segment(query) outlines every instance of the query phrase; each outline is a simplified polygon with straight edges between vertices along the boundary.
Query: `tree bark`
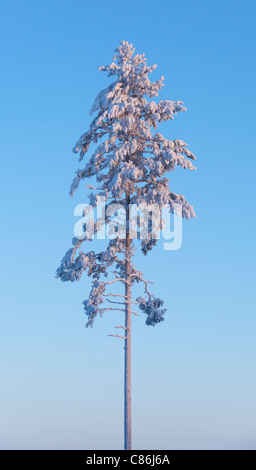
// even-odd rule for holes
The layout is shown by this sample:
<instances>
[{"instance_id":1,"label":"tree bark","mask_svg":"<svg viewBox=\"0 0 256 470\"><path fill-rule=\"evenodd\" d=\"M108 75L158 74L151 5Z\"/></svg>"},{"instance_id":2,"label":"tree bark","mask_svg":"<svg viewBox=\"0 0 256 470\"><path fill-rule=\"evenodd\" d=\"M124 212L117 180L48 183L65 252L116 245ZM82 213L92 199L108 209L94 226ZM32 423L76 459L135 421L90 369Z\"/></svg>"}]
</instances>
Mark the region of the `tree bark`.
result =
<instances>
[{"instance_id":1,"label":"tree bark","mask_svg":"<svg viewBox=\"0 0 256 470\"><path fill-rule=\"evenodd\" d=\"M124 365L124 449L129 451L132 447L132 431L131 408L131 256L130 249L129 226L129 195L126 198L126 245L125 254L126 258L125 263L125 275L126 279L125 292L125 301L126 299L125 308L125 325L126 331Z\"/></svg>"}]
</instances>

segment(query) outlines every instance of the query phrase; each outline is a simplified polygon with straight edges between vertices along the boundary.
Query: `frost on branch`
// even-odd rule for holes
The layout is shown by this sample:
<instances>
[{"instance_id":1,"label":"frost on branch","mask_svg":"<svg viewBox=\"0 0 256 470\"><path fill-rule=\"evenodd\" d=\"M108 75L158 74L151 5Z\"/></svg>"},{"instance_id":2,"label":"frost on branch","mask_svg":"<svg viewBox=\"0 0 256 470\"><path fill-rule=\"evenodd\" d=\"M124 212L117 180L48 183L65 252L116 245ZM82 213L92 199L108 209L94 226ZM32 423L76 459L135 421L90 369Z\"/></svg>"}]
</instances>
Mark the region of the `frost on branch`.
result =
<instances>
[{"instance_id":1,"label":"frost on branch","mask_svg":"<svg viewBox=\"0 0 256 470\"><path fill-rule=\"evenodd\" d=\"M98 314L102 316L104 312L104 309L99 306L103 303L103 299L102 294L105 292L106 286L104 283L98 281L94 281L92 287L90 294L88 299L83 302L85 312L88 317L88 321L86 325L88 328L88 326L92 327L95 318Z\"/></svg>"},{"instance_id":2,"label":"frost on branch","mask_svg":"<svg viewBox=\"0 0 256 470\"><path fill-rule=\"evenodd\" d=\"M195 170L194 162L196 158L182 139L169 140L157 131L159 124L164 121L173 120L178 113L187 111L182 101L161 100L157 103L152 98L157 97L163 85L164 77L152 82L149 77L157 65L149 66L144 54L136 54L132 44L122 41L117 49L110 65L103 65L99 70L107 72L112 82L97 95L90 112L93 117L88 130L82 134L73 149L74 154L79 154L79 161L84 161L83 167L78 169L70 189L70 195L73 196L79 186L84 184L88 187L87 180L92 177L96 183L96 187L91 186L92 191L88 202L92 208L96 208L102 199L107 205L112 204L122 204L127 212L130 203L146 209L154 205L160 208L167 205L173 214L178 203L181 210L182 217L187 219L195 217L193 208L183 195L174 193L171 189L168 175L178 166L185 170ZM131 286L136 282L143 282L142 274L131 265L128 274L127 263L131 261L135 249L133 243L128 249L125 241L118 235L115 239L109 240L105 251L99 253L79 251L81 244L87 243L86 236L84 240L73 239L73 246L65 255L57 272L57 277L64 281L78 281L84 271L94 279L92 289L88 299L83 302L88 319L87 326L92 326L95 317L111 309L103 306L108 295L113 296L108 289L112 283L121 282L124 287L127 281ZM148 301L139 297L139 307L147 316L146 325L155 325L163 320L162 300L149 295ZM148 235L140 241L141 250L146 255L159 241L152 235L152 221L150 221ZM102 227L102 222L95 222L94 234ZM107 282L99 279L107 278L111 271L113 279ZM126 304L125 296L120 296L121 300ZM121 303L112 300L112 303ZM85 158L90 149L90 154Z\"/></svg>"},{"instance_id":3,"label":"frost on branch","mask_svg":"<svg viewBox=\"0 0 256 470\"><path fill-rule=\"evenodd\" d=\"M86 271L88 276L91 276L95 279L99 279L101 275L107 276L109 267L116 263L117 267L123 262L118 259L118 254L123 252L124 244L122 240L110 240L110 241L106 250L97 254L93 250L84 254L81 250L76 258L75 254L78 246L80 246L82 242L78 240L74 248L71 248L62 259L60 267L57 269L56 276L63 281L79 281L83 271Z\"/></svg>"},{"instance_id":4,"label":"frost on branch","mask_svg":"<svg viewBox=\"0 0 256 470\"><path fill-rule=\"evenodd\" d=\"M162 309L160 308L164 303L162 299L156 298L151 299L150 295L148 301L141 297L137 298L136 300L141 311L147 315L146 324L150 326L154 326L158 323L164 320L163 316L166 311L166 309Z\"/></svg>"}]
</instances>

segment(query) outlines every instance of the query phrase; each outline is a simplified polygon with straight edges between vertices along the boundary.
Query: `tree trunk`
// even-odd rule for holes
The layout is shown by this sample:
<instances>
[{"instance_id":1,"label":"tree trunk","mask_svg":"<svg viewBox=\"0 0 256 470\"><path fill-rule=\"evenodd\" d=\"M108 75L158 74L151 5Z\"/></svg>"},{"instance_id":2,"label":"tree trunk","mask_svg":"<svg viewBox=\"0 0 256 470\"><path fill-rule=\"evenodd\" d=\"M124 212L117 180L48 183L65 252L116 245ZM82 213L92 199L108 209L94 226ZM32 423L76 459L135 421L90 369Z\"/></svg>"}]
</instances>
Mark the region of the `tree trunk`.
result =
<instances>
[{"instance_id":1,"label":"tree trunk","mask_svg":"<svg viewBox=\"0 0 256 470\"><path fill-rule=\"evenodd\" d=\"M126 335L125 344L124 371L124 449L129 451L132 447L132 435L131 406L131 256L130 249L129 226L129 198L127 195L126 200L126 248L125 253L126 257L125 268L126 279L125 292L125 301L126 299L125 308L125 337Z\"/></svg>"}]
</instances>

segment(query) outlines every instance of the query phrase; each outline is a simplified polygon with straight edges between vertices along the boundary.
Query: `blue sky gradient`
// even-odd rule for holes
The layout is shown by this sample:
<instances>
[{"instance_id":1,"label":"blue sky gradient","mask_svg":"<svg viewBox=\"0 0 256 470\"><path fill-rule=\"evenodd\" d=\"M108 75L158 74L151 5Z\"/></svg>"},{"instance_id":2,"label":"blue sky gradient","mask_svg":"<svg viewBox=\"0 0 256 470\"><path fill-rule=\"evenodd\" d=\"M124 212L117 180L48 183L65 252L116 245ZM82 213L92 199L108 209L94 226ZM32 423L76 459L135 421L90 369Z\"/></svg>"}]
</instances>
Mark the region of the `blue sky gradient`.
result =
<instances>
[{"instance_id":1,"label":"blue sky gradient","mask_svg":"<svg viewBox=\"0 0 256 470\"><path fill-rule=\"evenodd\" d=\"M183 245L179 251L163 251L161 244L145 257L137 252L137 266L154 284L154 293L165 300L166 320L154 328L146 327L143 315L133 319L133 445L135 449L256 449L255 308L255 95L255 24L256 5L254 1L209 1L181 0L112 2L64 1L0 0L1 69L0 82L1 104L0 122L2 245L0 341L0 365L2 384L0 391L0 449L121 449L123 445L123 343L108 337L122 314L107 314L88 330L82 304L90 289L90 281L85 277L75 284L63 283L55 279L55 272L63 255L70 246L76 219L73 214L75 206L86 201L86 193L81 187L73 198L68 196L69 187L79 163L71 150L77 139L88 128L90 121L89 111L97 93L111 82L107 75L98 71L98 67L111 61L114 49L122 39L132 42L139 53L145 52L149 64L158 64L151 79L166 77L160 99L182 100L189 111L158 127L165 137L183 139L197 156L197 172L177 170L170 176L173 190L184 195L194 207L198 218L183 222Z\"/></svg>"}]
</instances>

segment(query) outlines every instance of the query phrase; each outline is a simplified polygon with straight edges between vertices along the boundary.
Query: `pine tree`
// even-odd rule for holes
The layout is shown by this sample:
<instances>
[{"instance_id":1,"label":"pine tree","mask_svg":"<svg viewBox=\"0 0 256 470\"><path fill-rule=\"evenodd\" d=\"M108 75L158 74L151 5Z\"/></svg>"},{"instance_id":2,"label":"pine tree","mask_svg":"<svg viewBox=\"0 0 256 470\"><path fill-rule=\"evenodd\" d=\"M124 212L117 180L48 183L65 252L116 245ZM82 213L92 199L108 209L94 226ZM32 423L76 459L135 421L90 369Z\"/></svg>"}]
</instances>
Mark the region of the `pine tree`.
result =
<instances>
[{"instance_id":1,"label":"pine tree","mask_svg":"<svg viewBox=\"0 0 256 470\"><path fill-rule=\"evenodd\" d=\"M137 314L132 308L133 303L146 315L146 324L152 326L164 320L163 301L152 294L149 290L149 282L143 278L143 273L137 270L132 262L135 251L135 243L131 236L131 228L129 222L129 208L133 205L148 209L167 205L172 213L179 204L183 218L195 217L193 207L185 200L184 196L170 192L169 179L163 176L179 165L183 168L195 169L191 161L196 159L182 140L169 140L154 131L160 122L172 119L176 113L186 111L182 101L163 100L157 103L145 97L152 98L158 95L163 83L164 78L154 82L150 81L148 75L154 71L157 65L147 66L145 54L136 54L132 44L123 41L115 51L112 63L99 69L108 72L108 76L114 76L115 80L97 96L89 114L97 113L87 132L82 135L72 151L80 154L79 161L83 160L91 144L101 142L92 153L84 168L77 171L70 191L71 197L82 181L95 177L97 187L86 185L94 191L89 195L90 206L96 208L101 200L105 202L107 210L103 218L93 223L93 232L97 233L105 223L109 222L114 211L110 209L123 207L125 215L123 229L110 238L105 251L97 253L93 251L76 253L82 244L89 239L88 235L74 238L72 247L63 258L57 272L57 277L64 281L78 281L84 271L93 278L91 292L83 304L88 320L86 326L92 327L97 314L101 316L109 310L120 310L124 313L125 325L115 327L124 329L123 335L109 335L123 338L125 343L124 374L124 449L131 449L131 320L132 313ZM149 231L139 241L144 256L157 242L152 224L152 218L149 218ZM142 283L145 295L137 298L132 302L132 285ZM123 294L111 292L114 283L121 283L124 288ZM162 225L154 229L161 230Z\"/></svg>"}]
</instances>

